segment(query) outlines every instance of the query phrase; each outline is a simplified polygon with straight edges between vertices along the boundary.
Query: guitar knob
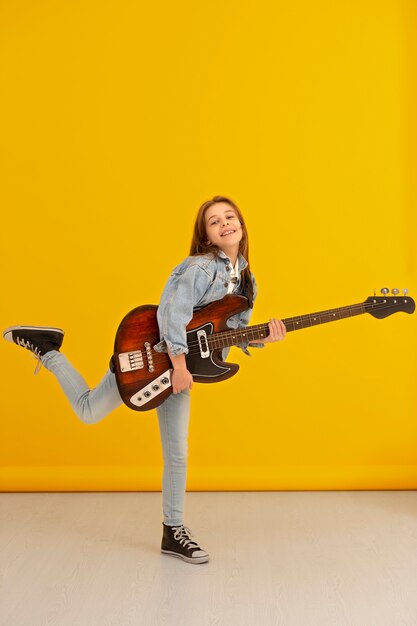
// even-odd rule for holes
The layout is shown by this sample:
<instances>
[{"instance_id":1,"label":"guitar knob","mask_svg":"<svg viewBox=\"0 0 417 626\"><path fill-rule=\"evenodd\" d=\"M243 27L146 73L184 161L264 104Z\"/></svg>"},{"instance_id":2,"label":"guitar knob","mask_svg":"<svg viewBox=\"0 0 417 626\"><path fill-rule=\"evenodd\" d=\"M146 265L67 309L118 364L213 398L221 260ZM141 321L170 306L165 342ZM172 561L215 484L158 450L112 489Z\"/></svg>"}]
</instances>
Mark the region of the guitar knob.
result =
<instances>
[{"instance_id":1,"label":"guitar knob","mask_svg":"<svg viewBox=\"0 0 417 626\"><path fill-rule=\"evenodd\" d=\"M402 292L405 297L408 293L408 289L406 288L405 287L402 291Z\"/></svg>"},{"instance_id":2,"label":"guitar knob","mask_svg":"<svg viewBox=\"0 0 417 626\"><path fill-rule=\"evenodd\" d=\"M169 383L169 379L167 377L164 377L161 379L161 383L165 385Z\"/></svg>"},{"instance_id":3,"label":"guitar knob","mask_svg":"<svg viewBox=\"0 0 417 626\"><path fill-rule=\"evenodd\" d=\"M395 296L399 294L399 289L395 288L394 287L391 291L391 293Z\"/></svg>"},{"instance_id":4,"label":"guitar knob","mask_svg":"<svg viewBox=\"0 0 417 626\"><path fill-rule=\"evenodd\" d=\"M382 287L381 292L383 295L387 295L389 293L389 289L387 288L383 288Z\"/></svg>"},{"instance_id":5,"label":"guitar knob","mask_svg":"<svg viewBox=\"0 0 417 626\"><path fill-rule=\"evenodd\" d=\"M154 391L158 391L160 388L158 384L154 384L153 386L152 384L152 388Z\"/></svg>"}]
</instances>

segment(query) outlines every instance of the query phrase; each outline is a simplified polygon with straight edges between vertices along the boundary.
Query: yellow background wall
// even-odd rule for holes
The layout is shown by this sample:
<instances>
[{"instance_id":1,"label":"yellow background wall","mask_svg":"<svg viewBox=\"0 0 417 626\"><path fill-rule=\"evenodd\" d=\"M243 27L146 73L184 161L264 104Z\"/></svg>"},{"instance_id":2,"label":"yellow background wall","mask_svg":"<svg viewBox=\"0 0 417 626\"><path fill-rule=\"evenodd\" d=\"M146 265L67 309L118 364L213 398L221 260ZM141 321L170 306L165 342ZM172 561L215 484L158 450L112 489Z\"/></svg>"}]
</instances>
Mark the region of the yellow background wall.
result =
<instances>
[{"instance_id":1,"label":"yellow background wall","mask_svg":"<svg viewBox=\"0 0 417 626\"><path fill-rule=\"evenodd\" d=\"M105 372L118 323L126 312L139 304L156 303L171 269L188 254L193 219L200 204L215 194L227 194L241 206L249 226L252 265L260 290L252 323L361 302L377 287L406 287L416 296L416 93L415 2L395 0L260 2L230 0L159 2L78 0L69 2L2 2L0 17L1 86L0 113L0 160L2 328L14 324L55 325L66 329L64 351L93 387ZM253 352L251 360L235 349L230 355L242 367L235 379L216 385L195 385L192 395L188 489L270 489L413 488L417 487L416 318L399 313L381 322L367 315L291 334L284 342ZM35 378L31 356L3 341L0 348L2 489L9 490L159 490L162 467L156 412L136 413L123 406L96 426L85 426L73 414L54 377L44 370Z\"/></svg>"}]
</instances>

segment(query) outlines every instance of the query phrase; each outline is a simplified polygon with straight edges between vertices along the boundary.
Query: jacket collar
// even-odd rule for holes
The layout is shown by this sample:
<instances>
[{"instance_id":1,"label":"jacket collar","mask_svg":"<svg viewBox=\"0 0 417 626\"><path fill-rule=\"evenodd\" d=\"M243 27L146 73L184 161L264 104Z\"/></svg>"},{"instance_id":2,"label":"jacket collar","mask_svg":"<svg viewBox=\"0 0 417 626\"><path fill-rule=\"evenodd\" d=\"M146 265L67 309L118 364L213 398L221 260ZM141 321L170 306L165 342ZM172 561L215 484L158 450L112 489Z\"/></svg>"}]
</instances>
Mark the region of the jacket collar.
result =
<instances>
[{"instance_id":1,"label":"jacket collar","mask_svg":"<svg viewBox=\"0 0 417 626\"><path fill-rule=\"evenodd\" d=\"M238 266L239 270L239 272L241 272L247 267L248 263L241 253L239 253L238 258L239 262ZM229 257L221 250L219 250L218 253L219 258L220 258L226 263L230 263L231 265L231 261Z\"/></svg>"}]
</instances>

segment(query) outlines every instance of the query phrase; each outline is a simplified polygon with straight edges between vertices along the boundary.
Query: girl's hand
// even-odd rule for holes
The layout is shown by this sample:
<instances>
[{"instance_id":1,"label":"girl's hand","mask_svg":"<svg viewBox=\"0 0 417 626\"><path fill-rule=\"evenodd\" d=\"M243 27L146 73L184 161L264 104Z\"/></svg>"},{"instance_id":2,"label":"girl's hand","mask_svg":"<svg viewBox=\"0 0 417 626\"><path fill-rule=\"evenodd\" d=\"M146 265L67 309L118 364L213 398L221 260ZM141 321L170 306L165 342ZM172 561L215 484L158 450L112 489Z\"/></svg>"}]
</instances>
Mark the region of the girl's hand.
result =
<instances>
[{"instance_id":1,"label":"girl's hand","mask_svg":"<svg viewBox=\"0 0 417 626\"><path fill-rule=\"evenodd\" d=\"M269 335L265 339L261 340L256 339L257 343L268 343L283 340L286 335L286 330L285 326L282 321L274 318L272 318L268 324L269 330Z\"/></svg>"},{"instance_id":2,"label":"girl's hand","mask_svg":"<svg viewBox=\"0 0 417 626\"><path fill-rule=\"evenodd\" d=\"M171 382L174 395L184 390L192 388L193 380L191 373L185 368L175 368L172 373Z\"/></svg>"},{"instance_id":3,"label":"girl's hand","mask_svg":"<svg viewBox=\"0 0 417 626\"><path fill-rule=\"evenodd\" d=\"M179 393L184 390L192 388L193 380L191 373L188 370L186 366L186 358L184 353L174 356L168 351L168 353L173 366L171 381L173 392L175 394Z\"/></svg>"}]
</instances>

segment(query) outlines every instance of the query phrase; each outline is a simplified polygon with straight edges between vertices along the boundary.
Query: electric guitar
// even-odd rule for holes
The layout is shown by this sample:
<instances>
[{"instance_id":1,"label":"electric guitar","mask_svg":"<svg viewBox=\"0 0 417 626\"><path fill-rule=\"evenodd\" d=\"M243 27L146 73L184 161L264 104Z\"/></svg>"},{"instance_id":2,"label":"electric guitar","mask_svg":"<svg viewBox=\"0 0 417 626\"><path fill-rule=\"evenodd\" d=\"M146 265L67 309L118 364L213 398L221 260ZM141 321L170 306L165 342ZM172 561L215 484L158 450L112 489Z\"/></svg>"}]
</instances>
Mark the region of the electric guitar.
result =
<instances>
[{"instance_id":1,"label":"electric guitar","mask_svg":"<svg viewBox=\"0 0 417 626\"><path fill-rule=\"evenodd\" d=\"M154 351L153 346L159 342L159 331L156 314L158 306L154 305L143 305L132 310L122 320L116 334L112 363L119 391L124 403L132 409L142 411L153 409L162 403L172 392L171 379L172 365L168 354ZM248 300L242 296L231 294L196 311L186 329L187 343L189 352L186 356L186 364L195 382L210 383L222 381L237 373L239 365L222 361L222 349L245 342L255 342L269 335L268 323L233 330L227 326L227 318L244 311L248 308ZM414 300L407 295L406 289L400 297L398 289L391 290L394 296L388 296L388 289L382 289L383 296L370 296L365 302L295 317L282 320L288 332L367 313L378 319L382 319L399 311L411 314L415 309Z\"/></svg>"}]
</instances>

